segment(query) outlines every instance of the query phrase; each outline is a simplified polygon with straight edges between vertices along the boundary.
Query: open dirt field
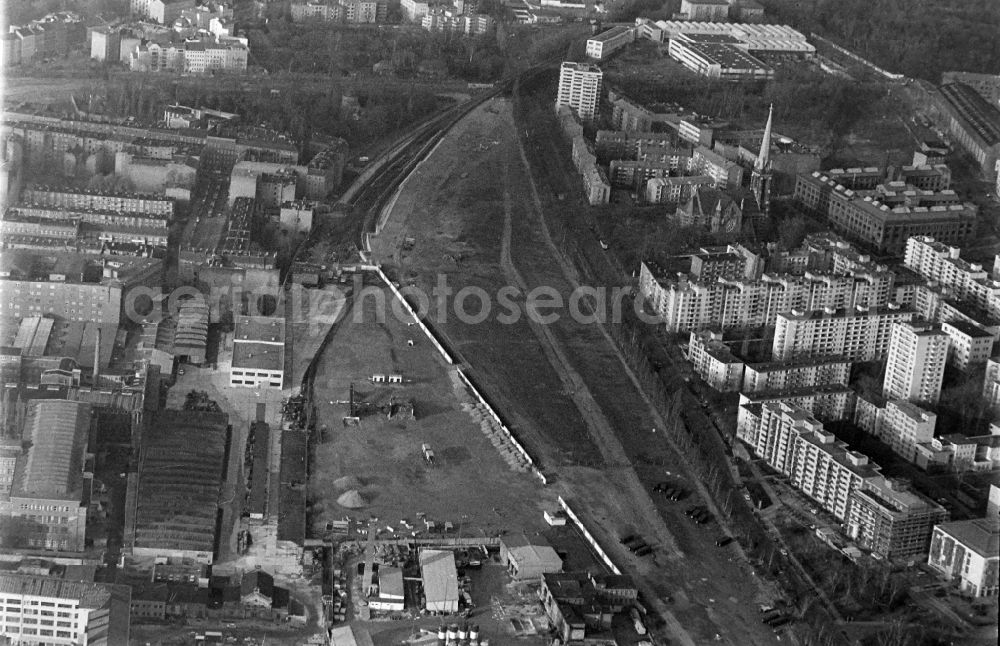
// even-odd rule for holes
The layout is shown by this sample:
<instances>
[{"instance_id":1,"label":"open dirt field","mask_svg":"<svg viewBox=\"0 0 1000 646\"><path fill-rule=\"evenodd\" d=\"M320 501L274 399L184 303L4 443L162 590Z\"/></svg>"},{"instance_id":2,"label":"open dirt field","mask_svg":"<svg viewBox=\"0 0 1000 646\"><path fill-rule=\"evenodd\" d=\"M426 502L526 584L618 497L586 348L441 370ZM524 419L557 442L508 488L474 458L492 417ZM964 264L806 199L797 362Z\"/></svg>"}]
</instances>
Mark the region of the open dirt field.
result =
<instances>
[{"instance_id":1,"label":"open dirt field","mask_svg":"<svg viewBox=\"0 0 1000 646\"><path fill-rule=\"evenodd\" d=\"M495 312L480 324L461 323L454 315L454 299L446 300L448 319L432 298L430 318L473 369L476 376L555 477L552 488L571 500L615 560L643 582L647 600L667 618L664 636L676 643L693 644L718 638L733 645L775 643L775 635L760 623L755 604L769 598L733 547L716 548L713 541L722 531L716 523L696 526L681 513L699 497L671 503L647 493L653 484L673 477L693 490L697 487L669 447L652 430L658 424L601 326L574 320L564 308L553 325L529 324L525 315L514 325L497 322ZM443 274L455 292L468 285L480 286L493 296L501 286L513 285L521 291L514 301L523 308L527 291L540 286L553 288L566 302L575 285L574 271L557 261L518 141L509 103L498 99L473 113L449 133L424 165L406 182L381 235L373 243L374 257L399 273L400 282L430 289ZM655 560L635 558L618 544L618 536L636 531L658 546ZM468 298L465 310L479 312L478 299Z\"/></svg>"},{"instance_id":2,"label":"open dirt field","mask_svg":"<svg viewBox=\"0 0 1000 646\"><path fill-rule=\"evenodd\" d=\"M543 529L542 509L557 506L551 494L545 496L538 480L527 471L513 471L464 405L472 405L471 396L419 329L393 314L389 289L370 283L371 290L360 301L354 300L351 312L338 324L318 369L315 385L319 424L326 424L325 441L316 445L309 496L314 499L312 521L314 535L322 535L326 523L349 515L359 518L377 517L381 525L392 526L396 533L411 532L399 522L404 519L420 530L426 527L416 519L419 511L440 525L449 520L463 536L495 535L504 528ZM380 411L361 415L360 425L345 426L342 420L348 413L349 388L353 382L357 401L377 406L393 401L413 401L416 419L390 418ZM357 477L366 506L352 511L336 502L345 489L336 487L335 480L348 476ZM373 384L370 379L374 373L403 375L403 385ZM424 460L421 446L428 443L436 455L433 465Z\"/></svg>"}]
</instances>

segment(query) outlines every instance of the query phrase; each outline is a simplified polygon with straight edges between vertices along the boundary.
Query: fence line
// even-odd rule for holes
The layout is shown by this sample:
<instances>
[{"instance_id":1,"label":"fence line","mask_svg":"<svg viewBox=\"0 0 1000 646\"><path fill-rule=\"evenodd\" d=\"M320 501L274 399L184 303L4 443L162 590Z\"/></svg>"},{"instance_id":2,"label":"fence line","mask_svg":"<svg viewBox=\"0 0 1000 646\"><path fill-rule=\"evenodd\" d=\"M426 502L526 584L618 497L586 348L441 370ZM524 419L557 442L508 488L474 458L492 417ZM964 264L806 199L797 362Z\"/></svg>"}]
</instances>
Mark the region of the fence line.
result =
<instances>
[{"instance_id":1,"label":"fence line","mask_svg":"<svg viewBox=\"0 0 1000 646\"><path fill-rule=\"evenodd\" d=\"M393 294L402 304L410 315L440 353L448 364L454 365L455 361L437 339L403 296L393 282L389 280L379 265L374 265L374 270L390 289Z\"/></svg>"},{"instance_id":2,"label":"fence line","mask_svg":"<svg viewBox=\"0 0 1000 646\"><path fill-rule=\"evenodd\" d=\"M588 542L608 568L616 575L621 575L621 571L614 563L590 531L586 527L562 496L557 497L560 505L566 513L569 518L575 523Z\"/></svg>"}]
</instances>

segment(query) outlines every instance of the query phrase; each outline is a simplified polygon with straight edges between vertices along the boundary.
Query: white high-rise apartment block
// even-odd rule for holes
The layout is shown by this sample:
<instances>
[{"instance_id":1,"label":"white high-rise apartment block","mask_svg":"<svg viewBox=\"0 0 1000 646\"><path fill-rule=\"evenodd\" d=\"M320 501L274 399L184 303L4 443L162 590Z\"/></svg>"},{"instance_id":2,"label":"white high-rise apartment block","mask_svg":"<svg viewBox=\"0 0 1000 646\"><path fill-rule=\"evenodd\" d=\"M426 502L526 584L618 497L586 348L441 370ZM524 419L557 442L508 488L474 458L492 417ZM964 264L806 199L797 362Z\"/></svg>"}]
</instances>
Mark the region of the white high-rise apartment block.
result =
<instances>
[{"instance_id":1,"label":"white high-rise apartment block","mask_svg":"<svg viewBox=\"0 0 1000 646\"><path fill-rule=\"evenodd\" d=\"M880 477L878 467L870 463L867 456L848 449L844 442L837 441L833 434L825 431L823 425L804 409L780 402L769 402L761 405L744 406L741 412L746 422L739 432L739 438L750 446L756 455L764 459L770 466L791 478L791 484L805 493L840 520L846 519L851 494L866 482Z\"/></svg>"},{"instance_id":2,"label":"white high-rise apartment block","mask_svg":"<svg viewBox=\"0 0 1000 646\"><path fill-rule=\"evenodd\" d=\"M811 310L795 310L778 314L775 327L775 335L772 347L772 361L783 361L800 357L842 357L847 360L868 361L879 359L887 354L892 327L895 323L911 321L915 314L891 303L885 308L870 308Z\"/></svg>"},{"instance_id":3,"label":"white high-rise apartment block","mask_svg":"<svg viewBox=\"0 0 1000 646\"><path fill-rule=\"evenodd\" d=\"M994 338L991 333L970 322L957 319L940 323L942 331L949 336L948 363L963 371L967 371L973 366L979 366L985 363L991 356L994 343Z\"/></svg>"},{"instance_id":4,"label":"white high-rise apartment block","mask_svg":"<svg viewBox=\"0 0 1000 646\"><path fill-rule=\"evenodd\" d=\"M965 261L960 257L961 249L943 244L928 236L913 236L907 241L904 264L927 280L936 282L945 287L949 288L956 298L971 303L995 316L1000 315L1000 281L994 279L982 264ZM993 268L996 275L1000 255Z\"/></svg>"},{"instance_id":5,"label":"white high-rise apartment block","mask_svg":"<svg viewBox=\"0 0 1000 646\"><path fill-rule=\"evenodd\" d=\"M560 69L560 78L556 105L556 109L562 106L568 106L575 111L581 120L591 120L598 114L603 78L603 71L595 65L572 62L563 62Z\"/></svg>"},{"instance_id":6,"label":"white high-rise apartment block","mask_svg":"<svg viewBox=\"0 0 1000 646\"><path fill-rule=\"evenodd\" d=\"M893 325L889 345L883 391L883 396L889 399L898 399L919 402L938 403L948 354L949 338L947 334L930 326L903 322Z\"/></svg>"},{"instance_id":7,"label":"white high-rise apartment block","mask_svg":"<svg viewBox=\"0 0 1000 646\"><path fill-rule=\"evenodd\" d=\"M884 407L880 407L860 396L856 403L855 422L860 428L873 435L891 448L893 452L912 463L917 462L918 445L929 443L933 440L936 424L936 414L909 402L898 400L892 400L886 403Z\"/></svg>"},{"instance_id":8,"label":"white high-rise apartment block","mask_svg":"<svg viewBox=\"0 0 1000 646\"><path fill-rule=\"evenodd\" d=\"M996 411L1000 411L1000 357L993 357L987 360L986 367L986 371L982 396L988 406Z\"/></svg>"},{"instance_id":9,"label":"white high-rise apartment block","mask_svg":"<svg viewBox=\"0 0 1000 646\"><path fill-rule=\"evenodd\" d=\"M804 276L781 274L764 274L759 280L717 277L711 280L693 280L687 274L671 275L657 269L654 264L643 262L640 271L640 292L662 318L667 330L672 332L695 331L714 326L725 329L746 327L773 326L780 313L792 310L836 310L842 308L853 311L858 308L887 306L892 277L886 272L858 272L845 276L807 272Z\"/></svg>"}]
</instances>

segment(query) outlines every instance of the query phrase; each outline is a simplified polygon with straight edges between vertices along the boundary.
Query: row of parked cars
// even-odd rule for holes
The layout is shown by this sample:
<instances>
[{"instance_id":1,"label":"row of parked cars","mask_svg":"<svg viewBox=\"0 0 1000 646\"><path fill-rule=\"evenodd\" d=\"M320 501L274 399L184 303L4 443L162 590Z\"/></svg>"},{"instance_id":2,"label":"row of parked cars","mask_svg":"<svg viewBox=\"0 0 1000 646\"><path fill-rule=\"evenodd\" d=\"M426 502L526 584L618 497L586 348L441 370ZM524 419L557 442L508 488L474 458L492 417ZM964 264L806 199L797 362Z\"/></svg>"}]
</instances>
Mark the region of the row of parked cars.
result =
<instances>
[{"instance_id":1,"label":"row of parked cars","mask_svg":"<svg viewBox=\"0 0 1000 646\"><path fill-rule=\"evenodd\" d=\"M636 555L642 557L652 553L653 549L640 535L634 534L630 534L621 538L620 542Z\"/></svg>"},{"instance_id":2,"label":"row of parked cars","mask_svg":"<svg viewBox=\"0 0 1000 646\"><path fill-rule=\"evenodd\" d=\"M654 492L661 493L671 501L679 501L686 497L688 493L686 489L680 486L674 485L668 482L661 482L653 487Z\"/></svg>"}]
</instances>

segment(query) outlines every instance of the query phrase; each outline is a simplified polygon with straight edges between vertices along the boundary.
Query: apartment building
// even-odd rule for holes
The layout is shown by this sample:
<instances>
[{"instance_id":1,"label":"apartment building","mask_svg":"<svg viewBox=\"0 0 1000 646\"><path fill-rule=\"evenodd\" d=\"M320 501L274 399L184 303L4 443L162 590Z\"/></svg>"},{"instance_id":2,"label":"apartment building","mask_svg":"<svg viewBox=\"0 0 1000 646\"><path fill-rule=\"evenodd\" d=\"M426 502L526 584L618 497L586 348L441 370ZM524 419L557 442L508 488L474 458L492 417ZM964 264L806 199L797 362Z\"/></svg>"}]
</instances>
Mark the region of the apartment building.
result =
<instances>
[{"instance_id":1,"label":"apartment building","mask_svg":"<svg viewBox=\"0 0 1000 646\"><path fill-rule=\"evenodd\" d=\"M800 409L822 422L833 422L851 419L854 414L856 395L849 386L842 384L830 384L817 386L788 389L740 393L739 407L772 403L783 403Z\"/></svg>"},{"instance_id":2,"label":"apartment building","mask_svg":"<svg viewBox=\"0 0 1000 646\"><path fill-rule=\"evenodd\" d=\"M723 328L773 326L784 311L812 311L821 307L832 311L843 308L881 307L887 304L889 275L880 273L839 276L810 273L804 276L764 274L759 280L739 278L693 279L686 274L667 275L654 266L644 266L640 268L640 292L662 318L668 330L674 332L698 330L714 325Z\"/></svg>"},{"instance_id":3,"label":"apartment building","mask_svg":"<svg viewBox=\"0 0 1000 646\"><path fill-rule=\"evenodd\" d=\"M852 362L836 358L806 358L785 362L747 363L744 372L741 392L750 393L773 391L784 391L830 385L848 385Z\"/></svg>"},{"instance_id":4,"label":"apartment building","mask_svg":"<svg viewBox=\"0 0 1000 646\"><path fill-rule=\"evenodd\" d=\"M723 157L714 151L704 146L699 145L694 149L689 167L689 171L693 174L712 176L717 188L737 188L742 185L743 177L743 168L738 164Z\"/></svg>"},{"instance_id":5,"label":"apartment building","mask_svg":"<svg viewBox=\"0 0 1000 646\"><path fill-rule=\"evenodd\" d=\"M936 425L936 414L907 401L899 400L890 400L883 405L859 396L856 405L854 421L858 427L871 434L891 448L893 452L911 463L918 463L920 445L933 441Z\"/></svg>"},{"instance_id":6,"label":"apartment building","mask_svg":"<svg viewBox=\"0 0 1000 646\"><path fill-rule=\"evenodd\" d=\"M988 406L996 411L1000 411L1000 356L988 358L986 365L985 378L982 396L985 402Z\"/></svg>"},{"instance_id":7,"label":"apartment building","mask_svg":"<svg viewBox=\"0 0 1000 646\"><path fill-rule=\"evenodd\" d=\"M914 312L890 303L887 307L868 308L812 310L793 310L777 314L771 360L782 361L805 356L838 356L854 361L872 361L887 356L892 328L895 323L908 322L913 319Z\"/></svg>"},{"instance_id":8,"label":"apartment building","mask_svg":"<svg viewBox=\"0 0 1000 646\"><path fill-rule=\"evenodd\" d=\"M598 114L603 80L603 73L600 68L595 65L585 63L563 62L560 68L560 77L556 105L556 109L566 106L574 110L581 120L587 121L591 120Z\"/></svg>"},{"instance_id":9,"label":"apartment building","mask_svg":"<svg viewBox=\"0 0 1000 646\"><path fill-rule=\"evenodd\" d=\"M722 333L710 330L704 330L697 332L691 332L688 345L687 358L696 374L703 378L706 383L714 389L721 392L734 392L739 391L742 381L744 362L733 354L731 349L722 340Z\"/></svg>"},{"instance_id":10,"label":"apartment building","mask_svg":"<svg viewBox=\"0 0 1000 646\"><path fill-rule=\"evenodd\" d=\"M932 532L935 525L947 521L949 515L947 510L932 500L913 490L908 482L881 477L864 482L864 486L852 491L847 517L844 523L844 532L862 547L887 560L922 559L928 552Z\"/></svg>"},{"instance_id":11,"label":"apartment building","mask_svg":"<svg viewBox=\"0 0 1000 646\"><path fill-rule=\"evenodd\" d=\"M71 321L86 322L98 321L102 323L117 326L120 319L123 286L113 281L104 282L99 266L88 262L76 254L44 256L22 251L8 251L3 254L0 266L0 301L3 305L3 314L16 318L51 315Z\"/></svg>"},{"instance_id":12,"label":"apartment building","mask_svg":"<svg viewBox=\"0 0 1000 646\"><path fill-rule=\"evenodd\" d=\"M970 303L994 316L1000 316L1000 280L995 279L996 265L991 273L980 263L971 263L961 258L961 248L944 244L928 236L914 236L907 241L903 264L928 281L933 281L951 290L953 297Z\"/></svg>"},{"instance_id":13,"label":"apartment building","mask_svg":"<svg viewBox=\"0 0 1000 646\"><path fill-rule=\"evenodd\" d=\"M882 395L888 399L896 399L933 404L938 402L948 355L949 335L929 325L910 322L899 322L893 325L890 336Z\"/></svg>"},{"instance_id":14,"label":"apartment building","mask_svg":"<svg viewBox=\"0 0 1000 646\"><path fill-rule=\"evenodd\" d=\"M606 163L615 160L636 160L641 156L640 151L645 154L655 152L660 153L678 148L677 143L677 136L673 133L655 133L636 130L599 130L595 138L595 152L601 161ZM689 152L686 157L691 157Z\"/></svg>"},{"instance_id":15,"label":"apartment building","mask_svg":"<svg viewBox=\"0 0 1000 646\"><path fill-rule=\"evenodd\" d=\"M952 320L954 321L941 323L941 331L949 337L948 363L964 373L974 366L981 366L991 357L994 344L994 336L989 332L969 322L960 320Z\"/></svg>"},{"instance_id":16,"label":"apartment building","mask_svg":"<svg viewBox=\"0 0 1000 646\"><path fill-rule=\"evenodd\" d=\"M16 644L63 646L112 646L129 643L130 586L66 580L57 577L4 572L0 576L0 602L7 612L0 612L0 633Z\"/></svg>"},{"instance_id":17,"label":"apartment building","mask_svg":"<svg viewBox=\"0 0 1000 646\"><path fill-rule=\"evenodd\" d=\"M759 457L764 459L771 467L788 476L792 484L815 500L826 510L842 521L847 518L852 493L861 488L866 482L880 477L877 466L869 463L867 456L848 450L846 444L836 440L832 433L825 431L821 422L801 408L780 402L769 402L762 404L742 406L745 422L742 429L738 428L738 436Z\"/></svg>"},{"instance_id":18,"label":"apartment building","mask_svg":"<svg viewBox=\"0 0 1000 646\"><path fill-rule=\"evenodd\" d=\"M585 53L587 57L597 60L604 60L616 51L635 41L636 29L632 27L619 25L605 31L587 40Z\"/></svg>"},{"instance_id":19,"label":"apartment building","mask_svg":"<svg viewBox=\"0 0 1000 646\"><path fill-rule=\"evenodd\" d=\"M25 417L23 439L27 441L27 447L17 459L9 499L9 515L2 523L21 526L26 548L64 552L81 552L85 544L88 493L92 477L84 473L90 424L90 405L82 402L51 399L33 399L28 401Z\"/></svg>"},{"instance_id":20,"label":"apartment building","mask_svg":"<svg viewBox=\"0 0 1000 646\"><path fill-rule=\"evenodd\" d=\"M644 194L646 202L653 204L674 203L682 203L690 200L700 187L710 187L716 185L716 179L706 175L696 175L694 176L670 177L653 178L646 181Z\"/></svg>"},{"instance_id":21,"label":"apartment building","mask_svg":"<svg viewBox=\"0 0 1000 646\"><path fill-rule=\"evenodd\" d=\"M54 188L42 186L28 186L22 191L21 200L23 204L54 207L63 207L69 209L84 209L143 213L173 218L175 204L173 199L155 195L96 191L84 189Z\"/></svg>"},{"instance_id":22,"label":"apartment building","mask_svg":"<svg viewBox=\"0 0 1000 646\"><path fill-rule=\"evenodd\" d=\"M180 73L201 74L217 71L246 71L249 49L244 39L228 38L217 38L175 43L161 43L153 41L139 44L129 56L128 63L131 71L149 72L168 71Z\"/></svg>"},{"instance_id":23,"label":"apartment building","mask_svg":"<svg viewBox=\"0 0 1000 646\"><path fill-rule=\"evenodd\" d=\"M728 19L730 0L682 0L680 9L680 13L688 20L693 21L718 22L726 22Z\"/></svg>"},{"instance_id":24,"label":"apartment building","mask_svg":"<svg viewBox=\"0 0 1000 646\"><path fill-rule=\"evenodd\" d=\"M583 136L583 129L570 107L561 105L557 110L557 116L563 133L571 144L573 162L583 181L585 194L590 205L607 204L610 198L611 184L603 170L597 164L596 158L590 149L587 141Z\"/></svg>"},{"instance_id":25,"label":"apartment building","mask_svg":"<svg viewBox=\"0 0 1000 646\"><path fill-rule=\"evenodd\" d=\"M955 244L962 242L973 234L978 209L972 203L959 203L956 195L950 191L899 191L890 186L880 191L848 189L834 179L818 171L809 174L798 174L793 195L801 204L826 217L833 228L839 233L872 246L885 253L903 254L908 239L913 236L932 236L942 241Z\"/></svg>"},{"instance_id":26,"label":"apartment building","mask_svg":"<svg viewBox=\"0 0 1000 646\"><path fill-rule=\"evenodd\" d=\"M927 563L944 578L955 583L962 594L977 598L998 596L1000 592L1000 523L995 517L942 523L934 526Z\"/></svg>"},{"instance_id":27,"label":"apartment building","mask_svg":"<svg viewBox=\"0 0 1000 646\"><path fill-rule=\"evenodd\" d=\"M951 172L948 166L942 163L926 164L902 165L895 173L897 180L905 185L924 191L941 192L949 189L951 182Z\"/></svg>"},{"instance_id":28,"label":"apartment building","mask_svg":"<svg viewBox=\"0 0 1000 646\"><path fill-rule=\"evenodd\" d=\"M176 19L180 18L183 11L195 9L195 0L129 0L130 8L134 16L147 18L160 24L167 25L172 24Z\"/></svg>"}]
</instances>

